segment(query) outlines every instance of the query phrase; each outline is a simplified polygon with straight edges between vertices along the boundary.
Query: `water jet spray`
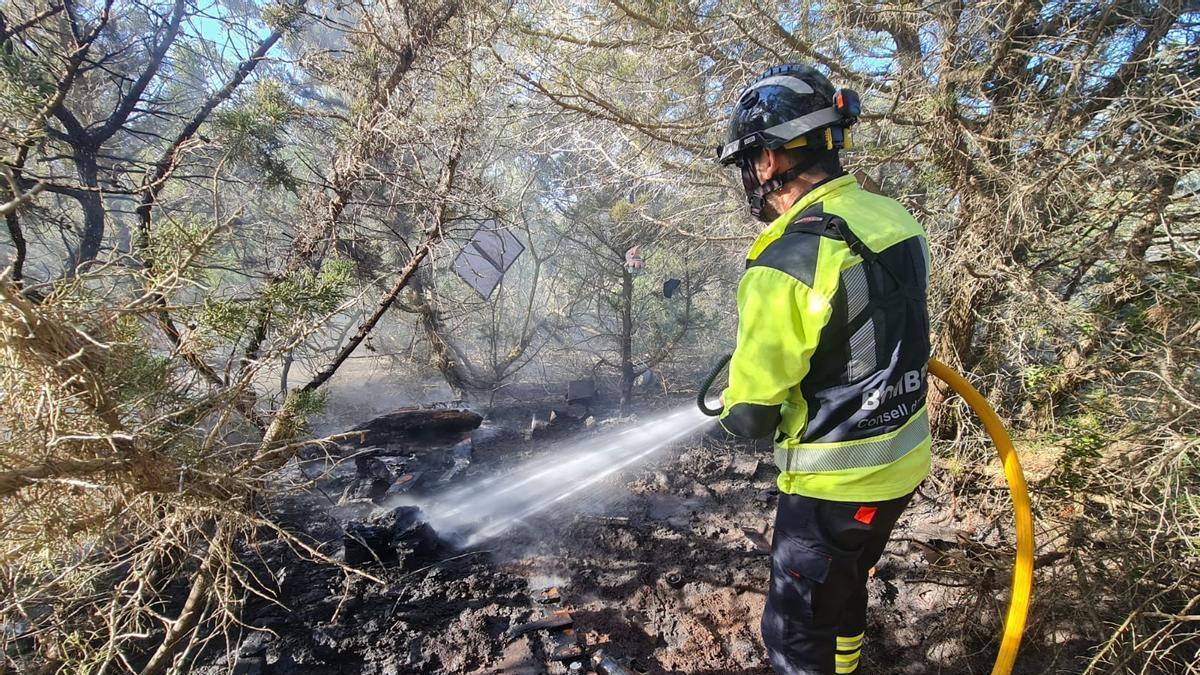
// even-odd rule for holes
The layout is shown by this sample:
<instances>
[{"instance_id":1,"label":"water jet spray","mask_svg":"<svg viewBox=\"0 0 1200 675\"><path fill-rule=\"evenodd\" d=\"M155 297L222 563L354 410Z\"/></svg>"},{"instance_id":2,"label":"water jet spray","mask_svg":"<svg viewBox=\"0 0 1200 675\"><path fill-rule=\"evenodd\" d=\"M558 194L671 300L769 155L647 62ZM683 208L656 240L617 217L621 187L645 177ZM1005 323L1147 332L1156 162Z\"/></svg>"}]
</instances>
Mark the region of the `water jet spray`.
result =
<instances>
[{"instance_id":1,"label":"water jet spray","mask_svg":"<svg viewBox=\"0 0 1200 675\"><path fill-rule=\"evenodd\" d=\"M576 437L561 442L560 446L505 473L483 477L451 492L437 496L422 505L425 520L441 535L458 539L466 547L475 546L498 536L536 515L556 512L568 508L579 510L589 504L586 500L604 480L638 464L692 434L709 421L691 406L658 415L633 427L607 430L584 438Z\"/></svg>"}]
</instances>

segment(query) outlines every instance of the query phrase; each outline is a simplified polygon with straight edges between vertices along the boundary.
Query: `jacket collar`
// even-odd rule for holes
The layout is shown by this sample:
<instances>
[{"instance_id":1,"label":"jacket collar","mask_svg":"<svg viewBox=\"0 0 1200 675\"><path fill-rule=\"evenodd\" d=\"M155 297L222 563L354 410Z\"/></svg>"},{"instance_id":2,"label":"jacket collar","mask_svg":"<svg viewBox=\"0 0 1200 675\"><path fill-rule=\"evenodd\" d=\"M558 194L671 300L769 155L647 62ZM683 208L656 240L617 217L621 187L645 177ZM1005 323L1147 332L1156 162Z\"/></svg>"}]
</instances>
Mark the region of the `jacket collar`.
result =
<instances>
[{"instance_id":1,"label":"jacket collar","mask_svg":"<svg viewBox=\"0 0 1200 675\"><path fill-rule=\"evenodd\" d=\"M859 186L857 180L854 176L847 174L823 181L811 190L803 195L784 213L769 224L758 236L752 245L747 255L748 260L755 260L764 248L779 237L795 217L813 205L826 199L832 195L839 192L858 190Z\"/></svg>"}]
</instances>

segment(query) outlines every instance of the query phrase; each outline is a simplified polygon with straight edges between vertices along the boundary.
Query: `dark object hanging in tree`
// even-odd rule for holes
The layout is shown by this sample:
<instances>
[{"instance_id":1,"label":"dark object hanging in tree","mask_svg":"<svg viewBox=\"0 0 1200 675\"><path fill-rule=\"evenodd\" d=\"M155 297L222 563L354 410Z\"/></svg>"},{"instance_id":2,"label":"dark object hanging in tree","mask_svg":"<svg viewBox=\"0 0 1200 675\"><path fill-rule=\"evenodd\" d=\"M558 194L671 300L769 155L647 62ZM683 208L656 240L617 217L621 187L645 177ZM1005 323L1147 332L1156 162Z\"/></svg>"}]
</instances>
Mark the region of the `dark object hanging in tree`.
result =
<instances>
[{"instance_id":1,"label":"dark object hanging in tree","mask_svg":"<svg viewBox=\"0 0 1200 675\"><path fill-rule=\"evenodd\" d=\"M678 279L672 278L663 283L663 295L667 298L671 298L681 285L681 281Z\"/></svg>"}]
</instances>

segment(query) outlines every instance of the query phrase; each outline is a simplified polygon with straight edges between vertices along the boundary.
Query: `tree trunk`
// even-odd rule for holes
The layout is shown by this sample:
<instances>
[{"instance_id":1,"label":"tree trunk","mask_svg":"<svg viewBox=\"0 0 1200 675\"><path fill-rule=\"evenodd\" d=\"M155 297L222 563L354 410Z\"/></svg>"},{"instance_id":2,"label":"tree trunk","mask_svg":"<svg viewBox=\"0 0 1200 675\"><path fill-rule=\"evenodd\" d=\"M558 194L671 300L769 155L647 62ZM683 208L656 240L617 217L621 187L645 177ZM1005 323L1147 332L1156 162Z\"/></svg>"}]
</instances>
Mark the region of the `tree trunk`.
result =
<instances>
[{"instance_id":1,"label":"tree trunk","mask_svg":"<svg viewBox=\"0 0 1200 675\"><path fill-rule=\"evenodd\" d=\"M432 298L431 282L421 274L416 274L411 284L415 297L415 303L421 327L430 348L431 363L443 376L455 397L459 399L464 399L471 379L464 370L444 336L447 332L442 320L441 315Z\"/></svg>"},{"instance_id":2,"label":"tree trunk","mask_svg":"<svg viewBox=\"0 0 1200 675\"><path fill-rule=\"evenodd\" d=\"M23 281L23 270L27 252L27 247L20 224L19 215L15 211L5 214L6 223L15 251L11 276L15 285L20 288Z\"/></svg>"},{"instance_id":3,"label":"tree trunk","mask_svg":"<svg viewBox=\"0 0 1200 675\"><path fill-rule=\"evenodd\" d=\"M82 148L77 151L74 159L81 185L84 189L77 195L83 214L83 229L79 247L71 255L67 264L67 276L73 276L83 266L97 257L103 241L105 225L105 214L101 194L98 189L98 175L97 150L93 148Z\"/></svg>"},{"instance_id":4,"label":"tree trunk","mask_svg":"<svg viewBox=\"0 0 1200 675\"><path fill-rule=\"evenodd\" d=\"M212 585L213 579L230 542L229 531L224 521L218 521L215 531L200 567L192 578L191 586L183 607L177 618L169 625L161 642L149 661L140 672L140 675L164 675L172 664L178 647L182 640L199 622L209 599L208 592Z\"/></svg>"},{"instance_id":5,"label":"tree trunk","mask_svg":"<svg viewBox=\"0 0 1200 675\"><path fill-rule=\"evenodd\" d=\"M632 360L633 327L632 314L633 278L631 273L623 270L620 303L621 328L620 339L621 390L620 407L623 414L627 412L632 400L632 389L635 375Z\"/></svg>"},{"instance_id":6,"label":"tree trunk","mask_svg":"<svg viewBox=\"0 0 1200 675\"><path fill-rule=\"evenodd\" d=\"M1065 401L1090 380L1096 369L1091 360L1116 328L1120 310L1138 296L1137 289L1144 287L1144 263L1146 254L1163 219L1165 210L1178 183L1178 176L1173 173L1161 173L1156 178L1157 187L1145 212L1139 220L1124 247L1125 264L1134 270L1136 282L1131 289L1127 284L1109 285L1097 298L1092 313L1098 328L1082 336L1060 360L1062 368L1048 389L1051 393L1049 398L1051 409Z\"/></svg>"},{"instance_id":7,"label":"tree trunk","mask_svg":"<svg viewBox=\"0 0 1200 675\"><path fill-rule=\"evenodd\" d=\"M1178 183L1178 176L1172 172L1159 174L1156 181L1157 185L1154 198L1150 206L1135 228L1128 241L1125 252L1127 260L1140 262L1144 260L1147 252L1152 243L1156 232L1163 219L1163 213Z\"/></svg>"},{"instance_id":8,"label":"tree trunk","mask_svg":"<svg viewBox=\"0 0 1200 675\"><path fill-rule=\"evenodd\" d=\"M289 389L288 383L290 370L294 359L294 351L289 350L284 354L280 376L280 392L281 400L285 400L287 396Z\"/></svg>"}]
</instances>

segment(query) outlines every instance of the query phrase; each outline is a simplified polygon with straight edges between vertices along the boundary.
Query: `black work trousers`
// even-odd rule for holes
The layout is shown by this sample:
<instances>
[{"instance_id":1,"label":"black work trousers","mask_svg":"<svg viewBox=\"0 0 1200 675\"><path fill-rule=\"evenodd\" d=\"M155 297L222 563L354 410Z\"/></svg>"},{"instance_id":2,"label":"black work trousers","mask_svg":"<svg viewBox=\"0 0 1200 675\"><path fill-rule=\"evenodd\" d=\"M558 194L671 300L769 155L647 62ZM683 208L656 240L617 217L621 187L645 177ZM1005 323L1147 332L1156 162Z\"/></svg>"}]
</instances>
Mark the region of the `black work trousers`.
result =
<instances>
[{"instance_id":1,"label":"black work trousers","mask_svg":"<svg viewBox=\"0 0 1200 675\"><path fill-rule=\"evenodd\" d=\"M857 503L837 502L781 493L777 511L772 546L772 568L766 605L762 621L762 633L774 671L787 675L830 675L856 672L865 627L867 598L866 583L869 570L879 561L895 523L912 498L912 494L888 501Z\"/></svg>"}]
</instances>

